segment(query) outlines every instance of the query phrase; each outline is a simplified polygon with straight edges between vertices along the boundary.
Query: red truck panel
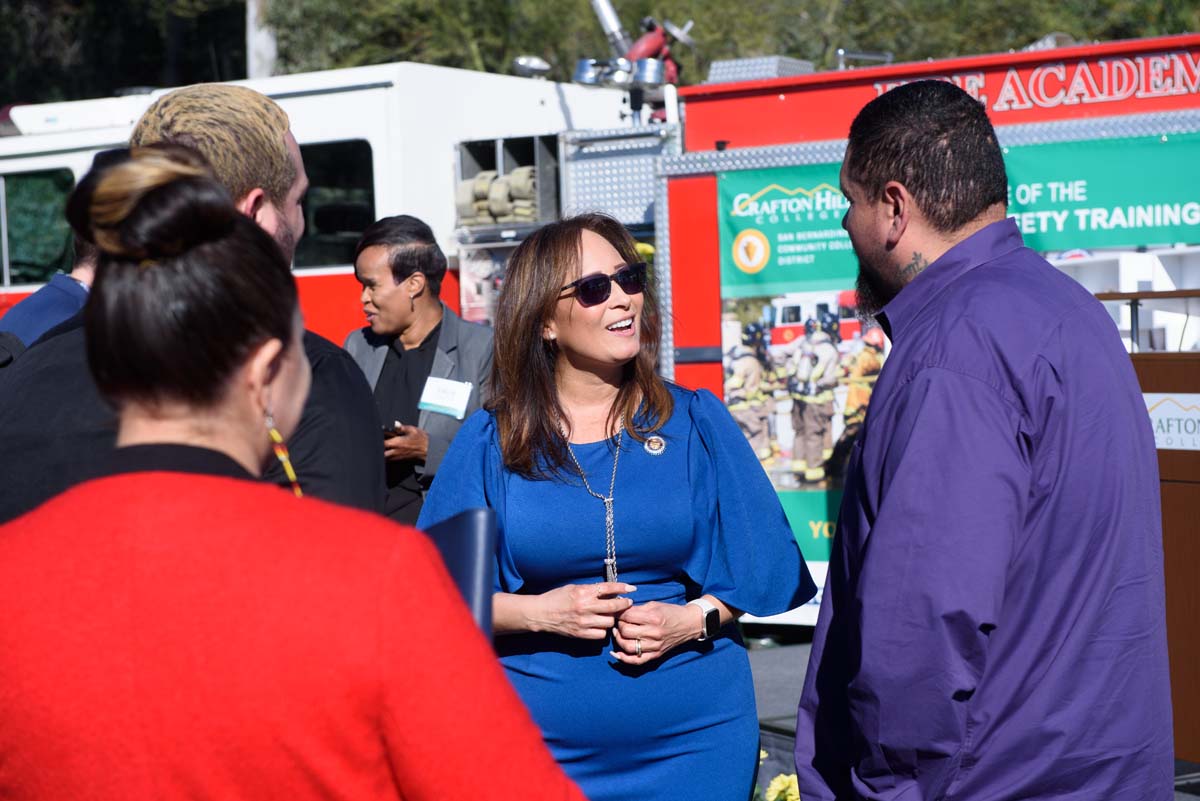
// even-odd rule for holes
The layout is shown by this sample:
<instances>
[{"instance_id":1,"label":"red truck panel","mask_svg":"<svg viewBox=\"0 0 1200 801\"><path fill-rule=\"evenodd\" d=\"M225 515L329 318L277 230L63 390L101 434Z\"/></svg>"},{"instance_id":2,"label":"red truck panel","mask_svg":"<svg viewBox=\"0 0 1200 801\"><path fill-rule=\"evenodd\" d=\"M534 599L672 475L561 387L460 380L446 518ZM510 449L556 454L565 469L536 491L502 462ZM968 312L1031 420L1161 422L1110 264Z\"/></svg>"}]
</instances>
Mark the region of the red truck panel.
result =
<instances>
[{"instance_id":1,"label":"red truck panel","mask_svg":"<svg viewBox=\"0 0 1200 801\"><path fill-rule=\"evenodd\" d=\"M713 222L717 206L717 189L715 175L672 179L668 185L672 303L669 311L674 327L675 348L721 347L721 304L719 278L719 234ZM676 364L675 377L679 383L690 388L708 388L721 398L723 390L723 375L720 363L690 364Z\"/></svg>"},{"instance_id":2,"label":"red truck panel","mask_svg":"<svg viewBox=\"0 0 1200 801\"><path fill-rule=\"evenodd\" d=\"M672 179L668 187L672 306L670 311L674 324L675 348L720 346L719 233L713 223L717 208L716 183L715 175Z\"/></svg>"},{"instance_id":3,"label":"red truck panel","mask_svg":"<svg viewBox=\"0 0 1200 801\"><path fill-rule=\"evenodd\" d=\"M1195 108L1200 100L1200 35L1190 34L1039 51L990 55L883 66L760 81L687 87L679 91L686 108L685 149L691 151L715 150L719 140L731 148L751 147L846 138L850 121L866 103L901 82L927 78L941 78L952 81L984 102L995 125L1016 124Z\"/></svg>"},{"instance_id":4,"label":"red truck panel","mask_svg":"<svg viewBox=\"0 0 1200 801\"><path fill-rule=\"evenodd\" d=\"M0 317L10 309L10 308L31 295L33 291L23 291L21 292L11 291L0 292Z\"/></svg>"},{"instance_id":5,"label":"red truck panel","mask_svg":"<svg viewBox=\"0 0 1200 801\"><path fill-rule=\"evenodd\" d=\"M353 273L325 275L307 275L299 271L296 275L301 307L307 328L329 339L339 345L343 343L347 334L365 324L360 300L361 288ZM460 306L458 273L448 271L443 281L440 296L444 303L457 313Z\"/></svg>"},{"instance_id":6,"label":"red truck panel","mask_svg":"<svg viewBox=\"0 0 1200 801\"><path fill-rule=\"evenodd\" d=\"M710 390L719 398L723 398L723 369L721 363L717 362L710 363L684 364L676 365L675 372L675 381L682 386L693 390L702 388Z\"/></svg>"}]
</instances>

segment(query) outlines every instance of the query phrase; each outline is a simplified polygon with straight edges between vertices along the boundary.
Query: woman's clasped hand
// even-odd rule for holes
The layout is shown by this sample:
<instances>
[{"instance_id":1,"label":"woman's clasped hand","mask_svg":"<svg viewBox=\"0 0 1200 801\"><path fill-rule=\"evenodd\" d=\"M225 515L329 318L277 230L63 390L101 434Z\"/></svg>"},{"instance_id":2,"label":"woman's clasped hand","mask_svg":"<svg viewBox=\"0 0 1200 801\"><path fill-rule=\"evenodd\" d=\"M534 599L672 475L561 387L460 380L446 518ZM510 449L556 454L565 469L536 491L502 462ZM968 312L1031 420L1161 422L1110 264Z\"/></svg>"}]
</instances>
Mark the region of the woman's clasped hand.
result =
<instances>
[{"instance_id":1,"label":"woman's clasped hand","mask_svg":"<svg viewBox=\"0 0 1200 801\"><path fill-rule=\"evenodd\" d=\"M547 632L580 639L601 640L607 638L622 614L633 606L633 600L620 596L637 591L635 586L619 582L604 582L597 584L575 584L565 585L531 598L526 615L529 631Z\"/></svg>"},{"instance_id":2,"label":"woman's clasped hand","mask_svg":"<svg viewBox=\"0 0 1200 801\"><path fill-rule=\"evenodd\" d=\"M641 665L663 657L681 644L698 639L702 628L700 611L693 606L655 602L633 606L621 615L614 629L614 642L618 649L611 654L620 661L628 664Z\"/></svg>"},{"instance_id":3,"label":"woman's clasped hand","mask_svg":"<svg viewBox=\"0 0 1200 801\"><path fill-rule=\"evenodd\" d=\"M657 602L635 604L634 600L625 596L638 590L635 586L620 582L604 582L595 584L572 584L559 587L537 596L531 597L525 615L527 630L590 640L602 640L612 636L614 647L610 655L622 662L634 665L646 664L665 655L681 644L698 638L702 626L700 610L689 606Z\"/></svg>"}]
</instances>

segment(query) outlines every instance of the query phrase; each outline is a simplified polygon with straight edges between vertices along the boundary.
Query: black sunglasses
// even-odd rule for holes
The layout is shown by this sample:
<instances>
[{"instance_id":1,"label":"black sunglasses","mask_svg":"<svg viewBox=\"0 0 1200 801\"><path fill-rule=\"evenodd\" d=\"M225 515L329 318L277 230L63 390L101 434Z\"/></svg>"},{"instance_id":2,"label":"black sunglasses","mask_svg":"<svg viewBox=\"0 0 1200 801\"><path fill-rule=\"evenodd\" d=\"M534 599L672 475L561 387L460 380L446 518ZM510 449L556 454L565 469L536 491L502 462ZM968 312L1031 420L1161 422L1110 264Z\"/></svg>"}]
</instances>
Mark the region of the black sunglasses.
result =
<instances>
[{"instance_id":1,"label":"black sunglasses","mask_svg":"<svg viewBox=\"0 0 1200 801\"><path fill-rule=\"evenodd\" d=\"M641 294L645 289L647 280L647 264L642 262L625 265L610 275L598 274L588 275L562 287L560 292L575 288L574 296L581 306L590 307L607 301L611 293L611 283L616 282L627 295Z\"/></svg>"}]
</instances>

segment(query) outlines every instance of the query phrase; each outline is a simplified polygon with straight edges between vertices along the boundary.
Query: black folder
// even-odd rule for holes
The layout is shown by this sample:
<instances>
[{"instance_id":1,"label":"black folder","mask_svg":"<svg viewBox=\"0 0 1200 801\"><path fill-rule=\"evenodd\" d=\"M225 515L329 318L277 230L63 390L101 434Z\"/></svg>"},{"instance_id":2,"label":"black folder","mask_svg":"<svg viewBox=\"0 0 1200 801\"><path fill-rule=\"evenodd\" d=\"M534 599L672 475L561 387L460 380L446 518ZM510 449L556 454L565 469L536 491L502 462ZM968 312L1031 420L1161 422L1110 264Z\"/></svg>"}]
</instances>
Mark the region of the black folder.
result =
<instances>
[{"instance_id":1,"label":"black folder","mask_svg":"<svg viewBox=\"0 0 1200 801\"><path fill-rule=\"evenodd\" d=\"M490 509L470 509L425 530L437 547L449 572L477 623L486 636L491 636L492 614L493 577L495 559L496 523L495 513Z\"/></svg>"}]
</instances>

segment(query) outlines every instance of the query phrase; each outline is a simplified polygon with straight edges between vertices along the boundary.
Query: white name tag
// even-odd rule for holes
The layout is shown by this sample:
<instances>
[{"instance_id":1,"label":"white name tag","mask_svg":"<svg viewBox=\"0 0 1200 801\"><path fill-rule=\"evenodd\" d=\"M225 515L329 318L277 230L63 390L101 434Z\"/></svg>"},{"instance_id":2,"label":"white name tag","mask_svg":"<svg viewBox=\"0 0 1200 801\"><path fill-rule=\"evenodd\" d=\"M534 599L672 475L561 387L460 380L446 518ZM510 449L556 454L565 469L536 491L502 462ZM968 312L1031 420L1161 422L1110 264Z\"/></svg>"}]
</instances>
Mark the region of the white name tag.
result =
<instances>
[{"instance_id":1,"label":"white name tag","mask_svg":"<svg viewBox=\"0 0 1200 801\"><path fill-rule=\"evenodd\" d=\"M464 418L472 387L472 382L463 382L434 377L429 377L426 382L418 405L419 409L430 411L451 416L460 421Z\"/></svg>"}]
</instances>

